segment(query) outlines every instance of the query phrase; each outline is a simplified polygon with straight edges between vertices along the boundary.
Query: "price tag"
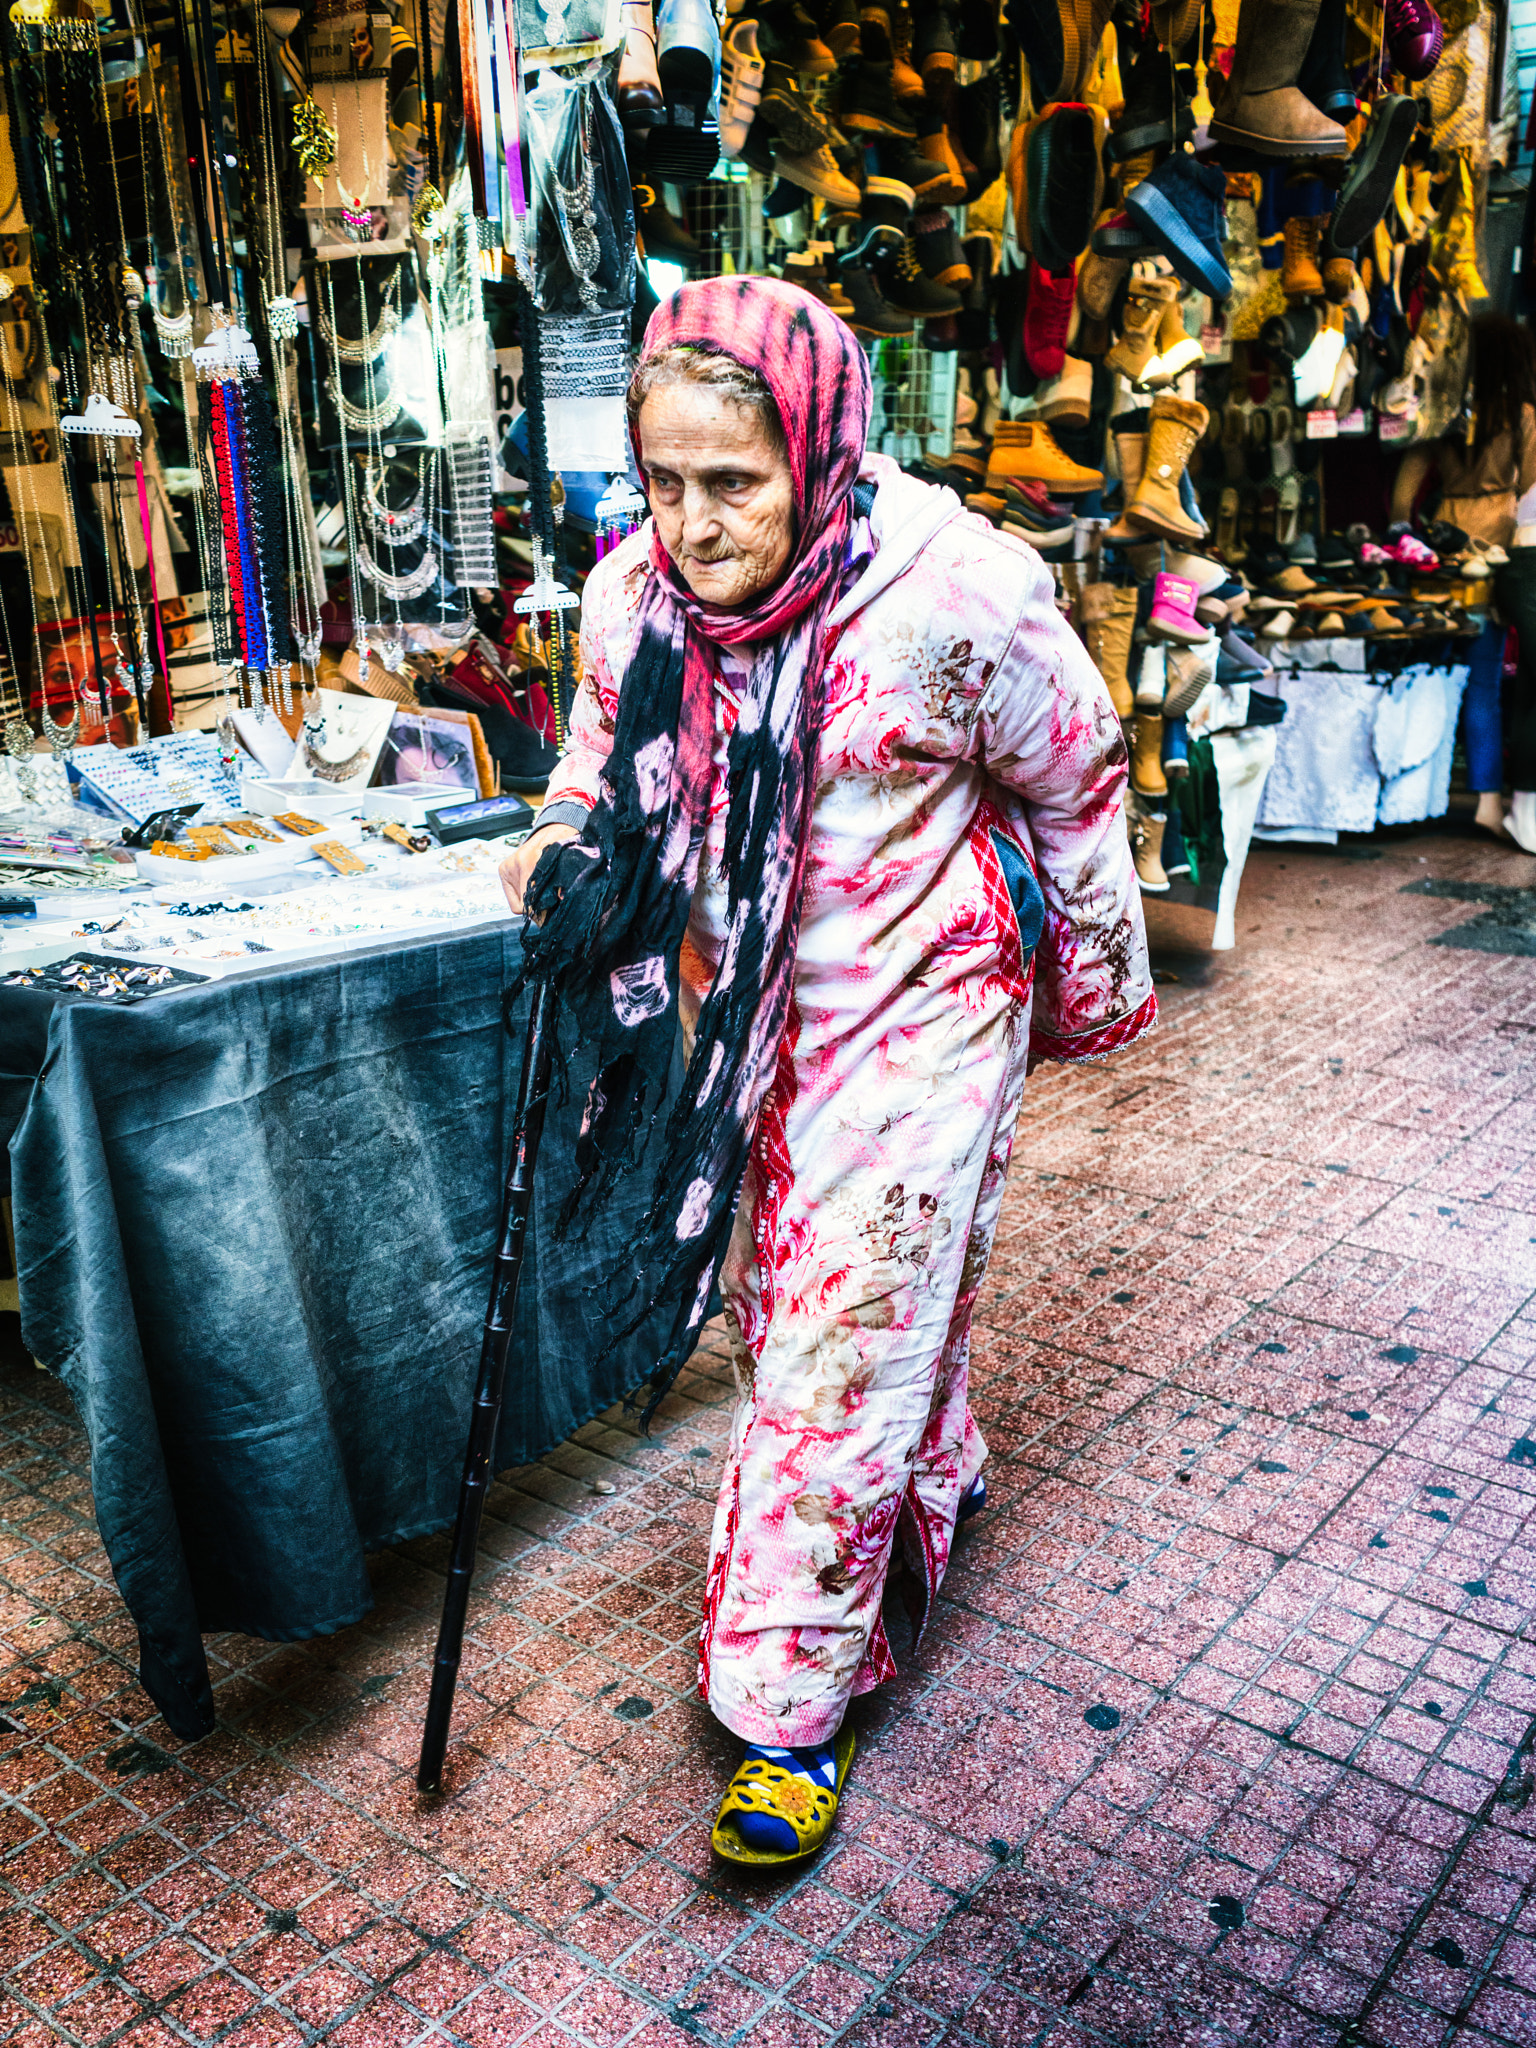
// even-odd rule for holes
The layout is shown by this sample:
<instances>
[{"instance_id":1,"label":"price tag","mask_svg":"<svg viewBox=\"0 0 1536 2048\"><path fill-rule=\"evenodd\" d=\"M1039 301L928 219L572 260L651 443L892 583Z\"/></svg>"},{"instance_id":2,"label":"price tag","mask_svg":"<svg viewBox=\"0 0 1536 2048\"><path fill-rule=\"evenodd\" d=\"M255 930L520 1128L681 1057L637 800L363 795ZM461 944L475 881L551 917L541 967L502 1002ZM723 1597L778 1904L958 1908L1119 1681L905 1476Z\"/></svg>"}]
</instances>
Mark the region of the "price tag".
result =
<instances>
[{"instance_id":1,"label":"price tag","mask_svg":"<svg viewBox=\"0 0 1536 2048\"><path fill-rule=\"evenodd\" d=\"M1328 408L1308 412L1306 422L1306 438L1310 440L1330 440L1338 437L1338 421L1336 413Z\"/></svg>"},{"instance_id":2,"label":"price tag","mask_svg":"<svg viewBox=\"0 0 1536 2048\"><path fill-rule=\"evenodd\" d=\"M1411 423L1408 418L1398 415L1382 415L1378 421L1378 441L1390 443L1406 438L1410 433Z\"/></svg>"},{"instance_id":3,"label":"price tag","mask_svg":"<svg viewBox=\"0 0 1536 2048\"><path fill-rule=\"evenodd\" d=\"M1202 325L1199 335L1201 347L1208 356L1220 349L1225 338L1225 330L1219 325L1207 323Z\"/></svg>"},{"instance_id":4,"label":"price tag","mask_svg":"<svg viewBox=\"0 0 1536 2048\"><path fill-rule=\"evenodd\" d=\"M23 549L23 542L20 530L14 523L0 523L0 554L21 553Z\"/></svg>"},{"instance_id":5,"label":"price tag","mask_svg":"<svg viewBox=\"0 0 1536 2048\"><path fill-rule=\"evenodd\" d=\"M1363 408L1358 407L1340 416L1338 422L1338 431L1340 435L1358 435L1366 433L1368 429L1367 417Z\"/></svg>"}]
</instances>

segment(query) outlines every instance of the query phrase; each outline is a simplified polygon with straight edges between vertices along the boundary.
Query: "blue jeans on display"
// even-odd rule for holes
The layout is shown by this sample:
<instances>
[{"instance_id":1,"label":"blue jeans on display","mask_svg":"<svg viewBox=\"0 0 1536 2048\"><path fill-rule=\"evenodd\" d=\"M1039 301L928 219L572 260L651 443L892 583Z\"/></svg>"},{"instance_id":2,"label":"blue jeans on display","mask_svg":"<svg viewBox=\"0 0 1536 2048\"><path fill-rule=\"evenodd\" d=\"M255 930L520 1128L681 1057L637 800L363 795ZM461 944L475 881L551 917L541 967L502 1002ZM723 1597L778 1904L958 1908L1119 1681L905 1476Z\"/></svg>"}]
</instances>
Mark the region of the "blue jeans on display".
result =
<instances>
[{"instance_id":1,"label":"blue jeans on display","mask_svg":"<svg viewBox=\"0 0 1536 2048\"><path fill-rule=\"evenodd\" d=\"M1509 787L1517 791L1536 791L1536 547L1510 548L1508 563L1493 570L1493 596L1502 619L1516 630L1519 644L1518 669L1507 693L1505 728L1507 736L1506 770ZM1474 781L1472 788L1483 787Z\"/></svg>"},{"instance_id":2,"label":"blue jeans on display","mask_svg":"<svg viewBox=\"0 0 1536 2048\"><path fill-rule=\"evenodd\" d=\"M1469 651L1469 676L1462 704L1469 788L1474 792L1502 791L1504 784L1504 759L1502 717L1502 673L1506 628L1503 623L1489 623Z\"/></svg>"}]
</instances>

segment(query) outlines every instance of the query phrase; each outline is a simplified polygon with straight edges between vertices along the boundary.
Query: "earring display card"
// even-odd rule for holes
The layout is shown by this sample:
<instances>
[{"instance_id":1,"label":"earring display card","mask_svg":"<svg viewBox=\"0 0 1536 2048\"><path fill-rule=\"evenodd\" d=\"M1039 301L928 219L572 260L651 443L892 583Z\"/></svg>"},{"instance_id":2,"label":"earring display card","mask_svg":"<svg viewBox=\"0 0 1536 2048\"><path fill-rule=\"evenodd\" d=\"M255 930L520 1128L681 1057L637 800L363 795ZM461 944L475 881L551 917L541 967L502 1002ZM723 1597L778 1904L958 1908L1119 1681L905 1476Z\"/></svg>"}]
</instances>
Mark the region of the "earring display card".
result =
<instances>
[{"instance_id":1,"label":"earring display card","mask_svg":"<svg viewBox=\"0 0 1536 2048\"><path fill-rule=\"evenodd\" d=\"M238 785L223 764L216 741L205 733L185 732L154 738L141 745L124 749L99 745L77 750L68 757L68 773L88 802L94 802L113 815L139 825L156 812L187 803L201 803L211 820L240 810Z\"/></svg>"}]
</instances>

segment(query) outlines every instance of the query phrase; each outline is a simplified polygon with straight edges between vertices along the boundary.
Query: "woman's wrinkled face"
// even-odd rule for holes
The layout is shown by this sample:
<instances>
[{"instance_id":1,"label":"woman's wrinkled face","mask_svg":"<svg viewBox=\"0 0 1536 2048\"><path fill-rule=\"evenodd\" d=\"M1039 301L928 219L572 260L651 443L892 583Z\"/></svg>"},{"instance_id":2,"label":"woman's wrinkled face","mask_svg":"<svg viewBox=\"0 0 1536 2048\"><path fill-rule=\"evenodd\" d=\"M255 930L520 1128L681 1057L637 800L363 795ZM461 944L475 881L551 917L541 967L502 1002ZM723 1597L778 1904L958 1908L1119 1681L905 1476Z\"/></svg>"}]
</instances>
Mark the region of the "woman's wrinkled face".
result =
<instances>
[{"instance_id":1,"label":"woman's wrinkled face","mask_svg":"<svg viewBox=\"0 0 1536 2048\"><path fill-rule=\"evenodd\" d=\"M788 459L771 442L759 413L701 385L672 382L649 392L637 416L642 464L648 480L651 509L664 547L693 591L710 604L739 609L774 582L788 561L794 538L793 487Z\"/></svg>"}]
</instances>

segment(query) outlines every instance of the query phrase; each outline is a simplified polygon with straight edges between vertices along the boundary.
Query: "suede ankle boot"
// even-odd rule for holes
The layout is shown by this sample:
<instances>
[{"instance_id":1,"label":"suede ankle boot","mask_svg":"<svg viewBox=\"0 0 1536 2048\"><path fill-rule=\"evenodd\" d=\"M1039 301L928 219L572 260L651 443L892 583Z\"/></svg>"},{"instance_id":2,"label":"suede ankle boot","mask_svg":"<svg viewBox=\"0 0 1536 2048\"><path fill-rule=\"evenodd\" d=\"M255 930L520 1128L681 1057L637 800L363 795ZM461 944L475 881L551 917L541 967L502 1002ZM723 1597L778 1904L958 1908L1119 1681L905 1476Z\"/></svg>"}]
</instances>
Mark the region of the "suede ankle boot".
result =
<instances>
[{"instance_id":1,"label":"suede ankle boot","mask_svg":"<svg viewBox=\"0 0 1536 2048\"><path fill-rule=\"evenodd\" d=\"M1106 365L1133 383L1138 382L1157 351L1158 337L1165 306L1178 299L1179 287L1174 279L1149 279L1135 284L1127 296L1121 322L1121 336L1106 357Z\"/></svg>"},{"instance_id":2,"label":"suede ankle boot","mask_svg":"<svg viewBox=\"0 0 1536 2048\"><path fill-rule=\"evenodd\" d=\"M1167 817L1160 813L1149 813L1138 808L1135 815L1128 813L1128 828L1139 887L1143 893L1164 893L1170 889L1170 878L1162 863L1161 855Z\"/></svg>"},{"instance_id":3,"label":"suede ankle boot","mask_svg":"<svg viewBox=\"0 0 1536 2048\"><path fill-rule=\"evenodd\" d=\"M1232 69L1218 98L1210 132L1212 139L1275 157L1347 155L1348 143L1344 128L1318 110L1297 85L1311 42L1321 0L1242 0Z\"/></svg>"}]
</instances>

